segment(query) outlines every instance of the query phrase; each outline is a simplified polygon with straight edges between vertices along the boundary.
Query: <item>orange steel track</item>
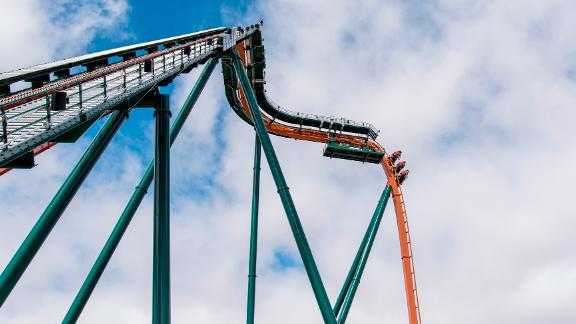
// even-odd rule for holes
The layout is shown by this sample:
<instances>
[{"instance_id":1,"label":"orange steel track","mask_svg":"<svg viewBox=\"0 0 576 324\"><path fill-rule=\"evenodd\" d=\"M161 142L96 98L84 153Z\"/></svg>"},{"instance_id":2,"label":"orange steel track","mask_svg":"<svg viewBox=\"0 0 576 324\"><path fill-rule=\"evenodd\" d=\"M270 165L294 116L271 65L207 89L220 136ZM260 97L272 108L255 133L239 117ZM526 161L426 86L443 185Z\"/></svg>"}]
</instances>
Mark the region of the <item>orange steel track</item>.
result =
<instances>
[{"instance_id":1,"label":"orange steel track","mask_svg":"<svg viewBox=\"0 0 576 324\"><path fill-rule=\"evenodd\" d=\"M40 145L33 149L32 151L35 156L47 150L56 145L56 143L54 142L47 142L45 143ZM12 169L10 168L0 168L0 176L10 171Z\"/></svg>"},{"instance_id":2,"label":"orange steel track","mask_svg":"<svg viewBox=\"0 0 576 324\"><path fill-rule=\"evenodd\" d=\"M90 72L83 73L63 80L53 82L36 89L29 89L5 98L0 98L0 103L5 110L9 110L21 103L25 103L39 98L56 90L61 90L67 87L79 84L83 82L89 81L105 75L108 73L119 71L123 68L132 64L141 63L154 58L162 56L164 54L184 48L187 45L181 45L159 51L132 59L128 61L115 64ZM56 142L47 142L34 148L32 151L35 156L51 148L57 144ZM12 170L12 168L0 168L0 177ZM213 37L205 37L194 41L195 46L199 46L197 44L212 38ZM110 110L101 115L99 118L110 112Z\"/></svg>"},{"instance_id":3,"label":"orange steel track","mask_svg":"<svg viewBox=\"0 0 576 324\"><path fill-rule=\"evenodd\" d=\"M406 294L408 312L409 324L421 324L421 321L415 276L413 257L411 246L411 241L406 210L401 188L395 173L394 167L386 153L381 163L388 182L392 189L392 194L399 237L405 290ZM367 146L376 151L385 152L383 146L374 140L359 136L347 134L329 133L325 131L296 127L278 123L275 122L263 113L262 117L269 133L283 137L301 140L324 143L328 142L330 139L334 139L338 142L360 147ZM236 51L245 66L250 64L250 55L246 48L245 40L236 45ZM244 113L247 118L252 119L246 98L240 86L236 92Z\"/></svg>"}]
</instances>

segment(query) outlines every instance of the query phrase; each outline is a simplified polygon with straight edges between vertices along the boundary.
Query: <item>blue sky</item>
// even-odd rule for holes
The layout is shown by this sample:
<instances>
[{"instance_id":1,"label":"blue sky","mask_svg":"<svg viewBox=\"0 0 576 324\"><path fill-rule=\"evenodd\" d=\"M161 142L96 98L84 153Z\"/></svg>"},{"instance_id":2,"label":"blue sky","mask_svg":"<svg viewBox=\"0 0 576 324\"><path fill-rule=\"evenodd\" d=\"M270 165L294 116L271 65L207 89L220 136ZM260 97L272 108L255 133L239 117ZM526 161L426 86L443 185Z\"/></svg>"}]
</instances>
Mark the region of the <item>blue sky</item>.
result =
<instances>
[{"instance_id":1,"label":"blue sky","mask_svg":"<svg viewBox=\"0 0 576 324\"><path fill-rule=\"evenodd\" d=\"M108 37L96 37L89 47L89 51L96 51L124 45L158 39L224 25L231 22L222 18L222 8L232 8L243 12L253 2L245 0L203 1L190 1L182 0L161 2L149 0L144 0L131 3L127 22L124 27L130 39L116 39Z\"/></svg>"},{"instance_id":2,"label":"blue sky","mask_svg":"<svg viewBox=\"0 0 576 324\"><path fill-rule=\"evenodd\" d=\"M87 0L21 0L5 5L0 13L0 41L11 45L0 50L0 70L8 70L54 59L219 26L264 19L268 94L279 104L296 111L341 116L374 124L381 131L379 139L389 152L400 148L412 173L403 188L409 215L423 323L575 323L576 253L570 248L576 221L572 199L576 157L574 55L576 51L576 2L569 0L312 0L272 0L248 2ZM253 137L252 130L231 113L223 96L221 71L217 68L172 150L173 317L175 322L236 323L244 316L246 285ZM152 112L144 110L134 113L97 164L0 313L0 322L9 324L59 322L152 154ZM272 138L330 299L334 301L385 181L378 166L322 158L322 144ZM270 174L263 162L256 318L260 322L316 324L321 320ZM80 320L85 323L150 323L152 204L147 195ZM39 157L35 169L13 172L0 179L0 266L6 263L65 178L98 127L74 145L60 145ZM388 207L348 321L356 323L406 323L406 317L396 220ZM193 73L176 79L171 88L175 110L196 79Z\"/></svg>"},{"instance_id":3,"label":"blue sky","mask_svg":"<svg viewBox=\"0 0 576 324\"><path fill-rule=\"evenodd\" d=\"M253 5L251 1L227 1L172 1L160 4L156 1L139 1L135 3L131 3L127 19L119 28L118 38L115 33L106 33L101 36L96 35L87 50L91 52L183 34L205 29L230 25L232 17L223 17L223 11L232 10L240 12L246 10L247 6ZM130 121L124 124L116 140L118 145L127 146L142 159L142 163L146 162L151 156L153 143L150 136L142 136L142 129L149 128L153 122L152 111L148 109L134 110L130 117ZM183 188L174 192L175 195L185 196L189 199L210 199L213 194L226 194L214 181L214 175L219 169L221 152L215 152L212 168L207 169L201 174L194 174ZM214 129L213 135L218 141L218 147L224 149L226 144L222 137L222 129ZM174 91L174 83L160 89L163 93L170 94ZM86 139L94 136L103 120L86 134ZM220 105L218 114L225 114L230 113L226 105ZM176 112L179 108L173 97L171 110ZM103 171L111 166L96 166L96 172ZM212 78L220 78L219 69L215 69Z\"/></svg>"},{"instance_id":4,"label":"blue sky","mask_svg":"<svg viewBox=\"0 0 576 324\"><path fill-rule=\"evenodd\" d=\"M86 49L87 52L94 52L127 45L184 34L200 30L222 26L230 24L230 20L223 19L222 12L223 8L231 8L242 11L253 2L247 0L201 1L170 1L160 4L156 1L144 0L136 3L129 3L129 8L126 20L112 33L97 34ZM173 90L173 85L162 88L163 92L169 93Z\"/></svg>"}]
</instances>

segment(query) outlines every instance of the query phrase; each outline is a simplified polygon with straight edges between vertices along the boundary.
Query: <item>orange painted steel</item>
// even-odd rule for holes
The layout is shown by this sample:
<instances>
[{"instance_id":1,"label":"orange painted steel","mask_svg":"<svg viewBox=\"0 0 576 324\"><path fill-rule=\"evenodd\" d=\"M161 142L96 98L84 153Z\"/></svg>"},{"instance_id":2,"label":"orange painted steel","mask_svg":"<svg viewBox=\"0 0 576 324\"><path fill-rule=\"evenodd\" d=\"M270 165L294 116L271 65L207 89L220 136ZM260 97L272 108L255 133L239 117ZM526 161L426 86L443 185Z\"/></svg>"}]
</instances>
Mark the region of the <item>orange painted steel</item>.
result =
<instances>
[{"instance_id":1,"label":"orange painted steel","mask_svg":"<svg viewBox=\"0 0 576 324\"><path fill-rule=\"evenodd\" d=\"M38 146L32 150L32 151L34 155L35 156L47 150L56 145L56 143L54 142L47 142L43 144ZM11 170L13 170L10 168L0 168L0 176L4 174L5 174Z\"/></svg>"},{"instance_id":2,"label":"orange painted steel","mask_svg":"<svg viewBox=\"0 0 576 324\"><path fill-rule=\"evenodd\" d=\"M188 46L196 46L210 39L214 39L216 36L209 36L195 40L190 44L186 44L162 50L135 58L124 62L120 62L91 72L82 73L76 76L50 83L38 88L29 89L4 98L0 99L0 104L6 111L25 103L41 98L46 95L89 81L96 79L110 73L119 71L126 67L147 61L171 52L175 52ZM34 155L39 154L53 147L56 143L48 142L38 146L33 149ZM0 176L9 172L12 168L0 168Z\"/></svg>"},{"instance_id":3,"label":"orange painted steel","mask_svg":"<svg viewBox=\"0 0 576 324\"><path fill-rule=\"evenodd\" d=\"M123 70L123 69L161 56L170 53L183 49L190 46L197 46L202 43L215 38L215 36L209 36L194 41L188 44L180 45L141 56L125 61L109 65L91 72L86 72L64 79L48 83L38 88L28 89L0 99L0 104L6 111L21 105L43 97L58 91L62 91L86 82L91 81L109 74Z\"/></svg>"},{"instance_id":4,"label":"orange painted steel","mask_svg":"<svg viewBox=\"0 0 576 324\"><path fill-rule=\"evenodd\" d=\"M388 183L391 186L400 245L401 256L405 290L407 302L409 324L421 324L420 312L417 291L411 242L406 210L401 188L395 173L394 168L387 153L382 160L381 165L385 173ZM262 113L263 118L268 132L277 136L313 142L325 143L333 139L340 143L361 147L367 146L373 150L386 153L383 146L374 140L360 136L347 134L331 133L326 131L290 126L276 122L269 118L266 114ZM250 63L250 58L243 41L236 45L236 46L236 51L246 67ZM245 95L240 87L238 87L237 94L240 103L244 113L247 118L252 119L251 115Z\"/></svg>"}]
</instances>

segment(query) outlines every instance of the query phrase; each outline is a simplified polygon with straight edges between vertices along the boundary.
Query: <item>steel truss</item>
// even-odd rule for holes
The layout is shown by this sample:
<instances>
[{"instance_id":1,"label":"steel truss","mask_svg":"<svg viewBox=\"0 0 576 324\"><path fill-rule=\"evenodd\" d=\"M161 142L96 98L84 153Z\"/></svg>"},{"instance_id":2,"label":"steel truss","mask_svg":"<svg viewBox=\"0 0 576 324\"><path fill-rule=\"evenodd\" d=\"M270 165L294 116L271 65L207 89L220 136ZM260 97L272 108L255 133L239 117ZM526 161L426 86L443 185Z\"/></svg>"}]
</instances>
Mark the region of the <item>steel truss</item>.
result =
<instances>
[{"instance_id":1,"label":"steel truss","mask_svg":"<svg viewBox=\"0 0 576 324\"><path fill-rule=\"evenodd\" d=\"M259 197L261 152L263 150L324 323L331 324L345 324L389 199L393 197L399 233L410 324L421 324L417 298L413 262L405 209L400 185L407 176L403 162L396 163L401 154L387 155L375 139L378 132L371 124L354 122L343 118L330 118L291 112L271 103L263 93L263 50L259 24L245 28L219 28L83 56L8 73L0 74L0 89L6 96L0 99L1 136L0 143L0 175L10 168L34 166L33 156L60 142L72 142L86 130L94 120L109 114L108 119L14 255L0 277L0 307L2 306L101 155L132 109L137 106L149 106L155 109L156 124L155 153L106 242L64 317L63 324L76 323L153 180L154 184L153 289L152 323L170 324L170 166L170 147L175 141L218 61L222 61L226 94L232 108L242 119L253 126L255 132L246 323L253 324L255 320ZM356 154L370 155L372 162L381 163L386 173L387 182L335 303L331 305L269 134L331 144L330 157L362 161ZM158 86L166 85L177 75L188 72L201 63L205 66L170 128L169 96L159 94ZM32 88L11 94L8 84L22 80L32 82ZM84 65L88 71L71 76L71 68ZM121 55L122 62L110 63L109 58ZM146 54L137 56L139 50L145 50ZM50 80L55 75L60 80Z\"/></svg>"}]
</instances>

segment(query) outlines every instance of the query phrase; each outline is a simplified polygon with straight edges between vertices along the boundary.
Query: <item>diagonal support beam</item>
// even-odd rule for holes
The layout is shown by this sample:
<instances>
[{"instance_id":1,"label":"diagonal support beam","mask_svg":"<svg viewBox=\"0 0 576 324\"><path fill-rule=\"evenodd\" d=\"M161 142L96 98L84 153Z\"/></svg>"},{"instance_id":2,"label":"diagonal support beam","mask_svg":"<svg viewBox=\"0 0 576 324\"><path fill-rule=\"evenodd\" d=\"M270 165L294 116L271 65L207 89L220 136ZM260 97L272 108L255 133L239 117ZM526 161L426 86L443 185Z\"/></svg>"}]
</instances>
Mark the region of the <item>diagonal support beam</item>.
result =
<instances>
[{"instance_id":1,"label":"diagonal support beam","mask_svg":"<svg viewBox=\"0 0 576 324\"><path fill-rule=\"evenodd\" d=\"M344 283L339 294L336 302L334 306L334 314L338 316L344 301L354 277L357 268L360 263L371 233L375 235L377 231L373 231L375 224L378 220L378 215L382 215L386 206L386 202L382 210L382 214L380 214L378 209L380 206L383 200L388 200L390 193L389 186L387 185L382 195L381 196L376 209L372 217L368 227L359 247L356 255L351 266Z\"/></svg>"},{"instance_id":2,"label":"diagonal support beam","mask_svg":"<svg viewBox=\"0 0 576 324\"><path fill-rule=\"evenodd\" d=\"M286 182L275 152L264 124L256 101L255 94L240 60L236 53L232 53L235 71L239 78L243 90L246 96L251 113L257 135L260 140L285 211L294 237L305 268L325 324L336 324L336 320L310 248L303 229Z\"/></svg>"},{"instance_id":3,"label":"diagonal support beam","mask_svg":"<svg viewBox=\"0 0 576 324\"><path fill-rule=\"evenodd\" d=\"M250 245L249 258L248 290L247 305L247 324L254 324L255 295L256 285L256 272L257 250L258 223L259 201L260 176L261 150L261 145L258 136L255 136L254 166L253 175L253 189L252 200L251 223Z\"/></svg>"},{"instance_id":4,"label":"diagonal support beam","mask_svg":"<svg viewBox=\"0 0 576 324\"><path fill-rule=\"evenodd\" d=\"M358 251L352 266L349 272L344 285L341 291L334 309L336 316L340 315L338 319L338 324L344 324L348 315L368 259L371 251L372 246L380 225L383 215L385 209L391 193L391 186L387 185L381 195L377 206L373 214L372 219ZM339 312L342 305L341 313Z\"/></svg>"},{"instance_id":5,"label":"diagonal support beam","mask_svg":"<svg viewBox=\"0 0 576 324\"><path fill-rule=\"evenodd\" d=\"M3 304L22 275L56 224L68 205L83 182L127 116L127 111L122 110L113 112L75 166L52 200L12 258L0 277L0 306Z\"/></svg>"},{"instance_id":6,"label":"diagonal support beam","mask_svg":"<svg viewBox=\"0 0 576 324\"><path fill-rule=\"evenodd\" d=\"M154 175L154 162L150 161L143 176L134 191L109 237L77 294L62 323L65 324L71 324L76 322L85 306L118 245L152 182ZM218 61L216 58L211 58L207 63L200 75L178 114L175 118L170 130L170 143L174 143L185 122L206 84Z\"/></svg>"}]
</instances>

